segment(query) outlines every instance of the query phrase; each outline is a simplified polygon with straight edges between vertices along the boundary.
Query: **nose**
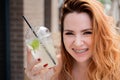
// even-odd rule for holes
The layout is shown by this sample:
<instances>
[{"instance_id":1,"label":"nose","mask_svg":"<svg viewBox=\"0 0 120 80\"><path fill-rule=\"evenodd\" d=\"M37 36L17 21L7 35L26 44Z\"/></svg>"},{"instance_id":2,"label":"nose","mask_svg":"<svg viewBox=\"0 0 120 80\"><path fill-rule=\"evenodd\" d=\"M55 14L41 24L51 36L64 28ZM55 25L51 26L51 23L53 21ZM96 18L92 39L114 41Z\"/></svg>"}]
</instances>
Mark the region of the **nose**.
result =
<instances>
[{"instance_id":1,"label":"nose","mask_svg":"<svg viewBox=\"0 0 120 80\"><path fill-rule=\"evenodd\" d=\"M77 46L83 46L84 42L83 37L81 36L76 36L74 40L74 45Z\"/></svg>"}]
</instances>

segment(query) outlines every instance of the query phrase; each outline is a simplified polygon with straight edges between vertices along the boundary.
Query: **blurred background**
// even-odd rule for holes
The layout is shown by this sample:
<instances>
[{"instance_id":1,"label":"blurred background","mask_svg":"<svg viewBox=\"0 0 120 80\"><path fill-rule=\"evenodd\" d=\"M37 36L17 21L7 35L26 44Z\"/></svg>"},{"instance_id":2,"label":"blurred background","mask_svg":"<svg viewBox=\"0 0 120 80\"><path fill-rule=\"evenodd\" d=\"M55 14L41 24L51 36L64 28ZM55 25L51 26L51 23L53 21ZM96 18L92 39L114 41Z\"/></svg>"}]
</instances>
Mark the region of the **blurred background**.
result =
<instances>
[{"instance_id":1,"label":"blurred background","mask_svg":"<svg viewBox=\"0 0 120 80\"><path fill-rule=\"evenodd\" d=\"M52 36L53 37L55 46L59 53L60 39L60 35L59 31L60 29L59 25L60 23L59 18L61 6L63 2L63 0L1 0L0 7L1 11L0 20L0 26L1 24L0 31L0 37L1 35L0 42L0 53L1 51L0 58L0 62L1 62L0 66L1 80L21 80L25 79L24 76L24 54L24 46L25 32L27 32L28 25L25 22L22 17L24 15L27 19L33 28L35 29L39 26L44 26L50 29ZM104 5L105 11L107 14L114 17L116 24L116 26L120 27L120 0L98 0Z\"/></svg>"}]
</instances>

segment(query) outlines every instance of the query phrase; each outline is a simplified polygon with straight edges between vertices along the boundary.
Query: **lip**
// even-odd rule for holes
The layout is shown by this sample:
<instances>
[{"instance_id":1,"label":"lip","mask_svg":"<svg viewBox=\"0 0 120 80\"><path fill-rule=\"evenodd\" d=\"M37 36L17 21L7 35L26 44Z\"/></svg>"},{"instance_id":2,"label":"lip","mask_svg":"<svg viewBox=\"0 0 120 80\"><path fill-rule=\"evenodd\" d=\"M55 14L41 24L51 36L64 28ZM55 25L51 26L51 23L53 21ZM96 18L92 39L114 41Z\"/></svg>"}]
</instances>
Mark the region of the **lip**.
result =
<instances>
[{"instance_id":1,"label":"lip","mask_svg":"<svg viewBox=\"0 0 120 80\"><path fill-rule=\"evenodd\" d=\"M84 55L89 49L88 48L78 49L72 48L73 52L77 54L78 55Z\"/></svg>"}]
</instances>

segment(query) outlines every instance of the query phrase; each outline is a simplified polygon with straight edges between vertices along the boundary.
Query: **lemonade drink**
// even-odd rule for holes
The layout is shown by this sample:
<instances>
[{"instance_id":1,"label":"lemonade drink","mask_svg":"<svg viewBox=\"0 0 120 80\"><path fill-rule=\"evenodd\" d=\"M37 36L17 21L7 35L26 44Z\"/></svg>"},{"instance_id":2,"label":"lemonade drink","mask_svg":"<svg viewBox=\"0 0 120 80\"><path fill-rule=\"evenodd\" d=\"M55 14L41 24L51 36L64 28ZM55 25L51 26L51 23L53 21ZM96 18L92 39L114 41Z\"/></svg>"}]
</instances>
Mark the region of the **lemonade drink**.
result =
<instances>
[{"instance_id":1,"label":"lemonade drink","mask_svg":"<svg viewBox=\"0 0 120 80\"><path fill-rule=\"evenodd\" d=\"M38 37L39 38L35 38L27 42L27 47L28 45L31 49L31 52L35 60L36 59L41 59L41 61L39 65L43 66L43 68L46 64L48 68L53 67L57 64L56 52L53 44L52 39L50 35L50 33L47 28L44 27L44 30L43 27L40 27L40 28L37 33Z\"/></svg>"}]
</instances>

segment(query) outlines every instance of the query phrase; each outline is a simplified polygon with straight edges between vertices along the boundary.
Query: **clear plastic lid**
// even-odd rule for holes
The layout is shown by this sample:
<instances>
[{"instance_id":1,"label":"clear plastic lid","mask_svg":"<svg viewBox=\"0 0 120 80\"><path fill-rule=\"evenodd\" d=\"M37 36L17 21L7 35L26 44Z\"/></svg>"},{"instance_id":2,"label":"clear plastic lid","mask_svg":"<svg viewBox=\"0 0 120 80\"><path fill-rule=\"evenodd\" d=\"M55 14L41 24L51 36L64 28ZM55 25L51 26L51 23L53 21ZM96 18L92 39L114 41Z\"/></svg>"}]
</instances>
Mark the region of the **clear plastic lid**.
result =
<instances>
[{"instance_id":1,"label":"clear plastic lid","mask_svg":"<svg viewBox=\"0 0 120 80\"><path fill-rule=\"evenodd\" d=\"M38 38L41 39L45 37L47 37L51 35L51 34L48 28L44 27L45 26L40 26L37 32Z\"/></svg>"}]
</instances>

